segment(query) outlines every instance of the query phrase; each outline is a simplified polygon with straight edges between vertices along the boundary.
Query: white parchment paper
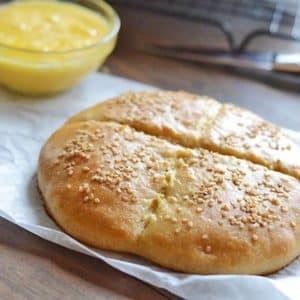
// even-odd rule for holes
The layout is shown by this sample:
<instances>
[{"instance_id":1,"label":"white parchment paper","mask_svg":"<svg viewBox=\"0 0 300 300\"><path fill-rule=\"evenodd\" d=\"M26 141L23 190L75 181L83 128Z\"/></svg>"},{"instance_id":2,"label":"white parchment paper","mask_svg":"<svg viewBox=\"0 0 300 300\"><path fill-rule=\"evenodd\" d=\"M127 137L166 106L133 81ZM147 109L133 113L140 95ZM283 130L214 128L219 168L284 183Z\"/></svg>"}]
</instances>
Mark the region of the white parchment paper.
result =
<instances>
[{"instance_id":1,"label":"white parchment paper","mask_svg":"<svg viewBox=\"0 0 300 300\"><path fill-rule=\"evenodd\" d=\"M108 75L100 74L93 74L72 90L66 93L49 98L37 99L30 99L12 94L0 89L0 216L33 233L45 239L68 248L99 258L115 268L140 279L157 287L165 289L183 298L211 300L254 299L274 300L283 299L300 299L300 258L281 271L268 277L259 276L217 275L212 276L190 275L173 272L159 267L137 257L104 251L100 251L82 244L62 232L45 213L40 196L37 190L36 179L37 158L42 145L51 133L64 123L66 119L75 113L97 102L130 90L142 90L150 87L139 83ZM291 131L292 135L300 141L300 135Z\"/></svg>"}]
</instances>

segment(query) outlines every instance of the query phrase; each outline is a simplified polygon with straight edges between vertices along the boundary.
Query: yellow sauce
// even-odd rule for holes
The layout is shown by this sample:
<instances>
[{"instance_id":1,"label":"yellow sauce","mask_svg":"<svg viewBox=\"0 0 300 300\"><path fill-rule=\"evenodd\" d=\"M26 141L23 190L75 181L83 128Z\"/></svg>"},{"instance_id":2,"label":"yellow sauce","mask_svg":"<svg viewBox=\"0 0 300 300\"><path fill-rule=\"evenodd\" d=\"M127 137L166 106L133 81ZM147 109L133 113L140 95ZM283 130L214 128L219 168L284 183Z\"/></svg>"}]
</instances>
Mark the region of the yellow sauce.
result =
<instances>
[{"instance_id":1,"label":"yellow sauce","mask_svg":"<svg viewBox=\"0 0 300 300\"><path fill-rule=\"evenodd\" d=\"M48 0L44 1L19 1L6 5L0 6L0 82L10 88L28 94L41 94L57 92L65 89L73 85L85 75L98 67L112 50L115 44L116 36L109 39L108 35L112 30L114 23L89 9L76 4ZM108 5L101 3L108 9Z\"/></svg>"}]
</instances>

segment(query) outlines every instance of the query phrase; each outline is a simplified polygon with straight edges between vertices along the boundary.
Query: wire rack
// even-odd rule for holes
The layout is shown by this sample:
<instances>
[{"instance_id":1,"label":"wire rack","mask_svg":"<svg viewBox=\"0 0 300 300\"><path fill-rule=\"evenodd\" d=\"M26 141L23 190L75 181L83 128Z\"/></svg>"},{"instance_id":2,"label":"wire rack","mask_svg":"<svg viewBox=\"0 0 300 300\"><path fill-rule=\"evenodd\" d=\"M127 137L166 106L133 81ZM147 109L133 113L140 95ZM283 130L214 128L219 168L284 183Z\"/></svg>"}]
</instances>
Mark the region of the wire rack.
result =
<instances>
[{"instance_id":1,"label":"wire rack","mask_svg":"<svg viewBox=\"0 0 300 300\"><path fill-rule=\"evenodd\" d=\"M266 36L278 39L296 41L300 41L300 4L298 0L204 0L113 0L109 0L113 4L119 4L141 9L145 9L165 15L207 24L215 27L223 33L231 51L240 52L244 51L253 40L259 36ZM241 18L250 20L257 25L243 36L238 43L233 31L232 22L233 18Z\"/></svg>"}]
</instances>

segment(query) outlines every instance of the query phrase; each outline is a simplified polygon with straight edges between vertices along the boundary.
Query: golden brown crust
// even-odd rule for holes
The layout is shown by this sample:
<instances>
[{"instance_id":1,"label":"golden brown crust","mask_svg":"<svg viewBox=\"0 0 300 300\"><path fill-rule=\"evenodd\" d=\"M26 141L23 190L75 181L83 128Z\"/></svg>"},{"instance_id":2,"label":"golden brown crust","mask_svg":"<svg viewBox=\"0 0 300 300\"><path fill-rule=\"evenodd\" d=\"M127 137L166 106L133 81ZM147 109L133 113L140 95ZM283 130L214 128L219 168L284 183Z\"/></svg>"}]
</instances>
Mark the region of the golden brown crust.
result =
<instances>
[{"instance_id":1,"label":"golden brown crust","mask_svg":"<svg viewBox=\"0 0 300 300\"><path fill-rule=\"evenodd\" d=\"M172 144L164 139L139 132L128 126L111 122L83 121L69 122L52 135L41 151L39 162L38 178L39 186L50 214L64 230L79 240L99 248L132 253L148 258L164 266L180 271L206 274L225 273L260 274L269 273L286 265L300 253L300 184L295 178L269 170L264 167L247 161L201 149L195 150Z\"/></svg>"},{"instance_id":2,"label":"golden brown crust","mask_svg":"<svg viewBox=\"0 0 300 300\"><path fill-rule=\"evenodd\" d=\"M214 120L221 107L220 103L206 96L201 97L184 92L167 92L151 92L127 93L119 97L98 104L85 110L71 118L68 122L74 122L91 120L106 121L112 121L123 124L127 124L136 129L155 136L159 136L187 147L198 147L205 132L212 120Z\"/></svg>"},{"instance_id":3,"label":"golden brown crust","mask_svg":"<svg viewBox=\"0 0 300 300\"><path fill-rule=\"evenodd\" d=\"M280 128L274 125L269 123L252 113L229 104L225 104L219 112L206 134L204 140L206 147L224 154L230 155L249 160L256 163L261 164L271 169L285 173L300 179L300 147L284 134Z\"/></svg>"},{"instance_id":4,"label":"golden brown crust","mask_svg":"<svg viewBox=\"0 0 300 300\"><path fill-rule=\"evenodd\" d=\"M69 122L88 120L111 121L129 125L136 129L152 135L159 136L187 147L203 148L227 155L233 155L290 175L300 179L300 147L284 134L281 129L250 112L228 104L224 105L206 96L199 96L183 92L145 92L141 93L128 93L124 95L96 105L80 113L69 120Z\"/></svg>"}]
</instances>

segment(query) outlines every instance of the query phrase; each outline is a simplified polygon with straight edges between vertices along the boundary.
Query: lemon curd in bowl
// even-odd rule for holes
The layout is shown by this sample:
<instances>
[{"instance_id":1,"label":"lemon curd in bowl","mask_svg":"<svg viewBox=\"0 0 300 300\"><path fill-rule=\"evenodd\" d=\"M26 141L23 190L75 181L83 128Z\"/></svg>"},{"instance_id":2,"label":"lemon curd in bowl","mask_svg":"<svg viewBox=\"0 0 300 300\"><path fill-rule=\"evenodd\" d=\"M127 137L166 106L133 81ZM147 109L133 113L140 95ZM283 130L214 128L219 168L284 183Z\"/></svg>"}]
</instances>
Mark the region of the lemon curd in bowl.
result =
<instances>
[{"instance_id":1,"label":"lemon curd in bowl","mask_svg":"<svg viewBox=\"0 0 300 300\"><path fill-rule=\"evenodd\" d=\"M102 0L76 1L78 2L46 0L42 1L32 0L10 1L0 6L0 84L10 89L24 94L39 95L56 93L67 89L75 84L86 75L98 68L112 51L115 45L120 26L119 18L113 9Z\"/></svg>"}]
</instances>

